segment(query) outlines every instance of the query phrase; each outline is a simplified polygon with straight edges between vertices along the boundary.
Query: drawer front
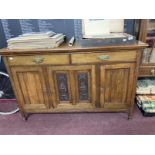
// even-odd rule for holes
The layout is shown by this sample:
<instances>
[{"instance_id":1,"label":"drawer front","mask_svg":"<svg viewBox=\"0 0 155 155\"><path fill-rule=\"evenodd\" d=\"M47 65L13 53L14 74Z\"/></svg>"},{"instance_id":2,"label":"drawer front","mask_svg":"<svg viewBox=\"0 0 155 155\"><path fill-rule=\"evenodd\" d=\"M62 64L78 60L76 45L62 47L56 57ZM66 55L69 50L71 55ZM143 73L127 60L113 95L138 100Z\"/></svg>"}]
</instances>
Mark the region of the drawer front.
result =
<instances>
[{"instance_id":1,"label":"drawer front","mask_svg":"<svg viewBox=\"0 0 155 155\"><path fill-rule=\"evenodd\" d=\"M55 55L57 54L53 55L43 55L27 56L22 56L8 57L8 61L10 65L14 66L19 65L31 65L46 64L58 65L65 64L69 64L69 55L59 54Z\"/></svg>"},{"instance_id":2,"label":"drawer front","mask_svg":"<svg viewBox=\"0 0 155 155\"><path fill-rule=\"evenodd\" d=\"M80 54L72 54L72 62L73 64L90 63L99 63L106 62L109 61L107 62L115 61L113 62L118 61L128 62L132 61L130 62L136 61L136 51L123 51L119 52L96 52L92 53Z\"/></svg>"},{"instance_id":3,"label":"drawer front","mask_svg":"<svg viewBox=\"0 0 155 155\"><path fill-rule=\"evenodd\" d=\"M139 76L155 76L155 67L147 67L143 68L140 68L139 71Z\"/></svg>"}]
</instances>

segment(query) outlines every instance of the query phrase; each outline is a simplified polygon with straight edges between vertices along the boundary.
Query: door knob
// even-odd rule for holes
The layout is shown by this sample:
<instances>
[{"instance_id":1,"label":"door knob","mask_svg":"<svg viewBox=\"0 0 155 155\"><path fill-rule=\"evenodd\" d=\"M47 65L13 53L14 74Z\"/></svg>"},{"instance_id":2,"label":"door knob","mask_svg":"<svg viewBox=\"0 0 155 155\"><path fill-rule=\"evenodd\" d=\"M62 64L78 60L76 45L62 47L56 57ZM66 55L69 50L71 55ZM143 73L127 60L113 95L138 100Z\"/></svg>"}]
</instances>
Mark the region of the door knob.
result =
<instances>
[{"instance_id":1,"label":"door knob","mask_svg":"<svg viewBox=\"0 0 155 155\"><path fill-rule=\"evenodd\" d=\"M13 60L14 58L13 57L9 57L9 60Z\"/></svg>"}]
</instances>

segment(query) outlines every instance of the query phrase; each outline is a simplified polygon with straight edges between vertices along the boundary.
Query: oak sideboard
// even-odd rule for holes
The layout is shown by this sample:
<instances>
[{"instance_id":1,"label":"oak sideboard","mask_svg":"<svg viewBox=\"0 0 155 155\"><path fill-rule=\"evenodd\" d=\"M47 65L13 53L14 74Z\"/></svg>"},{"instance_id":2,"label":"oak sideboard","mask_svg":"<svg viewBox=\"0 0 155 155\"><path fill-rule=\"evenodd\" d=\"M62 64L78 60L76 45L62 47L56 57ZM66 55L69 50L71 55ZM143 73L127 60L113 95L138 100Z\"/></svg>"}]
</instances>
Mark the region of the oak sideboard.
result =
<instances>
[{"instance_id":1,"label":"oak sideboard","mask_svg":"<svg viewBox=\"0 0 155 155\"><path fill-rule=\"evenodd\" d=\"M2 55L8 72L10 76L11 83L15 94L20 111L24 119L27 119L29 113L49 113L72 112L124 112L128 113L128 118L132 118L133 110L137 76L138 74L141 52L147 45L137 41L137 43L130 45L107 46L99 47L83 47L76 44L72 47L69 47L65 44L57 48L51 49L38 49L10 50L6 48L0 50L0 55Z\"/></svg>"}]
</instances>

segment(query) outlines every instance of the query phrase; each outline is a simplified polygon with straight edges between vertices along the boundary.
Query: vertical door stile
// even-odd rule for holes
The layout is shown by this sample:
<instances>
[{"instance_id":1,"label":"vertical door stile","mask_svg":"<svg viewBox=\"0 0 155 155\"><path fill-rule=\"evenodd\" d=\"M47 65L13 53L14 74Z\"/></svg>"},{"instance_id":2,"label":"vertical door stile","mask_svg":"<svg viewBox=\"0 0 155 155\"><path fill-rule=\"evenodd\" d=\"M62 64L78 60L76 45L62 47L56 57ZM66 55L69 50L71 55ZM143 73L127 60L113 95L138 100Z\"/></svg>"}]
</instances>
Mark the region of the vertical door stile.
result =
<instances>
[{"instance_id":1,"label":"vertical door stile","mask_svg":"<svg viewBox=\"0 0 155 155\"><path fill-rule=\"evenodd\" d=\"M70 70L69 72L70 82L69 83L71 95L71 102L74 106L76 103L76 93L75 95L76 91L76 87L75 76L75 71L74 70Z\"/></svg>"},{"instance_id":2,"label":"vertical door stile","mask_svg":"<svg viewBox=\"0 0 155 155\"><path fill-rule=\"evenodd\" d=\"M101 65L100 68L100 99L101 107L104 107L104 101L105 100L104 93L104 89L105 75L105 66Z\"/></svg>"},{"instance_id":3,"label":"vertical door stile","mask_svg":"<svg viewBox=\"0 0 155 155\"><path fill-rule=\"evenodd\" d=\"M95 108L96 104L96 76L95 67L96 66L92 65L91 72L91 77L92 89L89 90L91 90L91 94L94 94L90 96L92 96L92 103Z\"/></svg>"}]
</instances>

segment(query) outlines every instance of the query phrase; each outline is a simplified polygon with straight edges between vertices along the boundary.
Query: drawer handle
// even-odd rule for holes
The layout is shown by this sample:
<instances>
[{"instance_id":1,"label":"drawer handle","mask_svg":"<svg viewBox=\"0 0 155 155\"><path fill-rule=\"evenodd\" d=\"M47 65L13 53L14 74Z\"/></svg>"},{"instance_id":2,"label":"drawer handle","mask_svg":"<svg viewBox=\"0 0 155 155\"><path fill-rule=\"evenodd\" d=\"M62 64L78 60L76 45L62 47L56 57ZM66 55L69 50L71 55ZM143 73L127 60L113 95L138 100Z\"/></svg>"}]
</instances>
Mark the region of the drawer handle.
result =
<instances>
[{"instance_id":1,"label":"drawer handle","mask_svg":"<svg viewBox=\"0 0 155 155\"><path fill-rule=\"evenodd\" d=\"M14 58L13 57L9 57L9 60L13 60Z\"/></svg>"},{"instance_id":2,"label":"drawer handle","mask_svg":"<svg viewBox=\"0 0 155 155\"><path fill-rule=\"evenodd\" d=\"M152 76L153 75L155 74L155 70L153 68L151 71Z\"/></svg>"},{"instance_id":3,"label":"drawer handle","mask_svg":"<svg viewBox=\"0 0 155 155\"><path fill-rule=\"evenodd\" d=\"M108 55L101 55L97 57L99 60L106 60L110 59L110 56Z\"/></svg>"},{"instance_id":4,"label":"drawer handle","mask_svg":"<svg viewBox=\"0 0 155 155\"><path fill-rule=\"evenodd\" d=\"M44 60L44 58L43 57L35 56L37 57L33 57L32 60L33 62L39 64L43 62Z\"/></svg>"}]
</instances>

